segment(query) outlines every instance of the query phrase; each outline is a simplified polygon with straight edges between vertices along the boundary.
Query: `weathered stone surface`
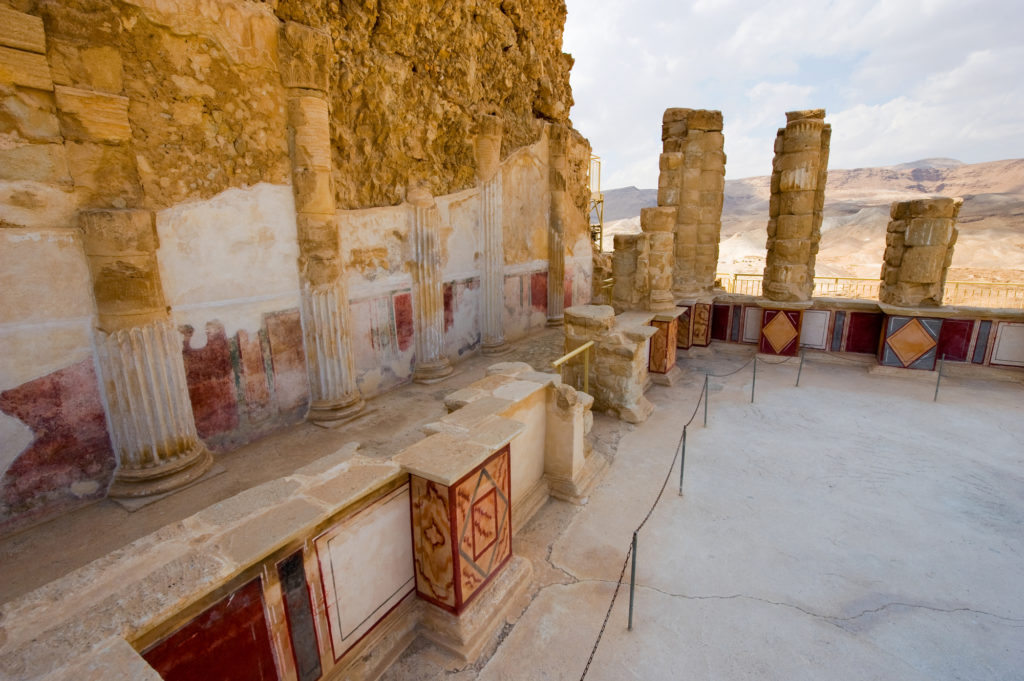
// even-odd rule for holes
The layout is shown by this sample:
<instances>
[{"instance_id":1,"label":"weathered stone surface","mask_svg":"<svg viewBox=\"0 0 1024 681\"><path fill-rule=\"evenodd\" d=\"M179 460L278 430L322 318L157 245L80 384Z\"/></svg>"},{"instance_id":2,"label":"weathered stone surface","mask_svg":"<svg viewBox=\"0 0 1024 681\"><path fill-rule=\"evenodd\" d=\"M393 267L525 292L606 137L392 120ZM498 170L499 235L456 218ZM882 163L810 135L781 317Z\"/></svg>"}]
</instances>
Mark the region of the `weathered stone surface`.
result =
<instances>
[{"instance_id":1,"label":"weathered stone surface","mask_svg":"<svg viewBox=\"0 0 1024 681\"><path fill-rule=\"evenodd\" d=\"M0 82L48 91L53 90L53 85L49 66L44 55L6 47L0 47Z\"/></svg>"},{"instance_id":2,"label":"weathered stone surface","mask_svg":"<svg viewBox=\"0 0 1024 681\"><path fill-rule=\"evenodd\" d=\"M332 56L331 37L325 32L294 22L287 22L282 26L280 38L280 65L282 81L285 87L312 89L326 92L328 88Z\"/></svg>"},{"instance_id":3,"label":"weathered stone surface","mask_svg":"<svg viewBox=\"0 0 1024 681\"><path fill-rule=\"evenodd\" d=\"M0 45L14 49L43 54L46 50L45 34L42 20L38 17L23 13L7 7L0 6Z\"/></svg>"},{"instance_id":4,"label":"weathered stone surface","mask_svg":"<svg viewBox=\"0 0 1024 681\"><path fill-rule=\"evenodd\" d=\"M121 143L131 139L131 128L128 118L128 108L129 100L125 97L88 91L64 86L55 86L55 92L57 107L63 135L67 138L79 141L94 142Z\"/></svg>"},{"instance_id":5,"label":"weathered stone surface","mask_svg":"<svg viewBox=\"0 0 1024 681\"><path fill-rule=\"evenodd\" d=\"M888 226L885 251L881 274L882 283L878 299L887 304L909 307L941 305L947 271L952 260L953 250L957 238L956 219L963 200L956 198L940 198L893 202L890 210L891 220Z\"/></svg>"},{"instance_id":6,"label":"weathered stone surface","mask_svg":"<svg viewBox=\"0 0 1024 681\"><path fill-rule=\"evenodd\" d=\"M153 212L145 210L94 210L80 212L77 222L83 234L83 245L87 256L144 255L154 253L159 245Z\"/></svg>"}]
</instances>

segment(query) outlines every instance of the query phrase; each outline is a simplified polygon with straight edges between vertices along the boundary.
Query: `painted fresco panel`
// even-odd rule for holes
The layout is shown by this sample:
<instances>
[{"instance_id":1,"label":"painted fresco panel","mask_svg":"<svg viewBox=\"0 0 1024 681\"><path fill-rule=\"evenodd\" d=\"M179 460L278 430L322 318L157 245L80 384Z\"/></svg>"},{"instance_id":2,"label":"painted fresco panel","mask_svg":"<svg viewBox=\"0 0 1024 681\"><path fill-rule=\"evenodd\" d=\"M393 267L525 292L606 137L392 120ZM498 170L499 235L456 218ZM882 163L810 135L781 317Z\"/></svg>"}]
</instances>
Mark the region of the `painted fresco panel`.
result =
<instances>
[{"instance_id":1,"label":"painted fresco panel","mask_svg":"<svg viewBox=\"0 0 1024 681\"><path fill-rule=\"evenodd\" d=\"M415 585L418 596L448 609L454 609L456 604L455 573L455 557L452 538L452 523L449 502L449 489L442 485L414 475L410 476L412 517L412 532L414 552Z\"/></svg>"},{"instance_id":2,"label":"painted fresco panel","mask_svg":"<svg viewBox=\"0 0 1024 681\"><path fill-rule=\"evenodd\" d=\"M677 339L677 347L687 349L691 347L691 319L693 315L693 306L680 306L685 308L685 312L678 318Z\"/></svg>"},{"instance_id":3,"label":"painted fresco panel","mask_svg":"<svg viewBox=\"0 0 1024 681\"><path fill-rule=\"evenodd\" d=\"M143 652L145 660L167 681L276 681L279 677L275 663L265 611L261 578L256 578L212 606L177 631Z\"/></svg>"},{"instance_id":4,"label":"painted fresco panel","mask_svg":"<svg viewBox=\"0 0 1024 681\"><path fill-rule=\"evenodd\" d=\"M410 486L403 486L358 513L346 519L317 538L315 543L322 579L332 646L336 661L346 652L414 588L413 541L409 518Z\"/></svg>"},{"instance_id":5,"label":"painted fresco panel","mask_svg":"<svg viewBox=\"0 0 1024 681\"><path fill-rule=\"evenodd\" d=\"M896 315L887 317L885 328L885 340L880 353L880 362L883 366L927 370L934 369L937 357L938 340L942 325L942 319L920 318Z\"/></svg>"},{"instance_id":6,"label":"painted fresco panel","mask_svg":"<svg viewBox=\"0 0 1024 681\"><path fill-rule=\"evenodd\" d=\"M456 607L459 611L469 602L487 580L500 569L511 555L510 451L507 447L454 487L455 524L458 552L459 599Z\"/></svg>"},{"instance_id":7,"label":"painted fresco panel","mask_svg":"<svg viewBox=\"0 0 1024 681\"><path fill-rule=\"evenodd\" d=\"M650 339L650 353L649 370L656 373L667 373L676 365L676 358L678 319L674 318L669 321L654 320L649 324L659 331Z\"/></svg>"},{"instance_id":8,"label":"painted fresco panel","mask_svg":"<svg viewBox=\"0 0 1024 681\"><path fill-rule=\"evenodd\" d=\"M858 353L877 354L882 335L884 322L884 315L877 313L850 312L848 324L849 328L847 336L845 351Z\"/></svg>"},{"instance_id":9,"label":"painted fresco panel","mask_svg":"<svg viewBox=\"0 0 1024 681\"><path fill-rule=\"evenodd\" d=\"M314 681L321 676L321 668L317 636L313 616L313 608L306 578L303 556L303 551L299 550L277 565L289 634L298 681Z\"/></svg>"},{"instance_id":10,"label":"painted fresco panel","mask_svg":"<svg viewBox=\"0 0 1024 681\"><path fill-rule=\"evenodd\" d=\"M798 352L802 318L802 311L784 310L769 310L765 309L763 315L763 320L759 344L759 352L767 354L783 356L795 356Z\"/></svg>"},{"instance_id":11,"label":"painted fresco panel","mask_svg":"<svg viewBox=\"0 0 1024 681\"><path fill-rule=\"evenodd\" d=\"M761 307L752 306L744 307L743 316L743 323L742 342L747 343L758 343L760 338L762 311Z\"/></svg>"},{"instance_id":12,"label":"painted fresco panel","mask_svg":"<svg viewBox=\"0 0 1024 681\"><path fill-rule=\"evenodd\" d=\"M824 351L827 346L830 312L825 310L804 310L800 338L800 345Z\"/></svg>"},{"instance_id":13,"label":"painted fresco panel","mask_svg":"<svg viewBox=\"0 0 1024 681\"><path fill-rule=\"evenodd\" d=\"M709 303L695 303L692 310L691 333L691 344L694 346L705 347L710 344L711 336L711 311L712 305Z\"/></svg>"},{"instance_id":14,"label":"painted fresco panel","mask_svg":"<svg viewBox=\"0 0 1024 681\"><path fill-rule=\"evenodd\" d=\"M938 353L939 358L948 361L967 362L974 325L974 320L961 320L947 319L943 321L939 338Z\"/></svg>"},{"instance_id":15,"label":"painted fresco panel","mask_svg":"<svg viewBox=\"0 0 1024 681\"><path fill-rule=\"evenodd\" d=\"M836 311L831 340L831 344L830 348L832 352L837 352L841 351L846 320L846 311Z\"/></svg>"},{"instance_id":16,"label":"painted fresco panel","mask_svg":"<svg viewBox=\"0 0 1024 681\"><path fill-rule=\"evenodd\" d=\"M711 325L711 339L716 340L724 341L728 340L731 306L727 305L716 305L713 306Z\"/></svg>"},{"instance_id":17,"label":"painted fresco panel","mask_svg":"<svg viewBox=\"0 0 1024 681\"><path fill-rule=\"evenodd\" d=\"M998 324L996 332L996 338L992 353L991 364L1018 366L1024 366L1024 323L1011 323L1003 322Z\"/></svg>"},{"instance_id":18,"label":"painted fresco panel","mask_svg":"<svg viewBox=\"0 0 1024 681\"><path fill-rule=\"evenodd\" d=\"M991 333L993 322L989 320L984 320L979 322L979 328L975 344L975 348L971 361L975 364L983 364L988 350L988 345Z\"/></svg>"}]
</instances>

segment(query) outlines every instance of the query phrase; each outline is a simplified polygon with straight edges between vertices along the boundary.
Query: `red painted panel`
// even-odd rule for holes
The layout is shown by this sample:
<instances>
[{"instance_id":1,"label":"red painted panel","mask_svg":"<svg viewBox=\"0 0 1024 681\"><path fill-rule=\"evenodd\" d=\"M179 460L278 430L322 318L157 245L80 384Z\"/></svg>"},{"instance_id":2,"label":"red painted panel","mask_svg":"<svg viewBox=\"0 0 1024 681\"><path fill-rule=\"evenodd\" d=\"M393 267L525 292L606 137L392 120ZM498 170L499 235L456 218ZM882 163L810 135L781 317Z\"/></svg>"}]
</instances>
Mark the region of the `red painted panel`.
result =
<instances>
[{"instance_id":1,"label":"red painted panel","mask_svg":"<svg viewBox=\"0 0 1024 681\"><path fill-rule=\"evenodd\" d=\"M287 411L305 406L309 398L308 374L306 370L303 337L299 310L293 310L266 315L265 319L274 376L275 399L280 410Z\"/></svg>"},{"instance_id":2,"label":"red painted panel","mask_svg":"<svg viewBox=\"0 0 1024 681\"><path fill-rule=\"evenodd\" d=\"M444 324L444 331L447 332L453 326L454 320L453 287L453 283L445 283L443 287Z\"/></svg>"},{"instance_id":3,"label":"red painted panel","mask_svg":"<svg viewBox=\"0 0 1024 681\"><path fill-rule=\"evenodd\" d=\"M277 681L278 677L264 609L261 581L258 577L215 604L174 633L143 653L143 658L167 681Z\"/></svg>"},{"instance_id":4,"label":"red painted panel","mask_svg":"<svg viewBox=\"0 0 1024 681\"><path fill-rule=\"evenodd\" d=\"M393 295L393 302L395 317L396 332L400 351L405 352L412 346L414 333L414 322L411 293L407 292Z\"/></svg>"},{"instance_id":5,"label":"red painted panel","mask_svg":"<svg viewBox=\"0 0 1024 681\"><path fill-rule=\"evenodd\" d=\"M531 285L531 304L534 309L540 312L547 312L547 272L536 272L531 275L530 287Z\"/></svg>"},{"instance_id":6,"label":"red painted panel","mask_svg":"<svg viewBox=\"0 0 1024 681\"><path fill-rule=\"evenodd\" d=\"M569 274L564 278L563 299L563 305L565 309L573 306L573 278L571 274Z\"/></svg>"},{"instance_id":7,"label":"red painted panel","mask_svg":"<svg viewBox=\"0 0 1024 681\"><path fill-rule=\"evenodd\" d=\"M948 361L966 362L968 358L968 353L974 324L974 320L961 320L947 319L943 321L938 343L938 357Z\"/></svg>"},{"instance_id":8,"label":"red painted panel","mask_svg":"<svg viewBox=\"0 0 1024 681\"><path fill-rule=\"evenodd\" d=\"M884 315L877 313L849 312L848 332L845 351L850 352L870 354L877 354L883 333Z\"/></svg>"},{"instance_id":9,"label":"red painted panel","mask_svg":"<svg viewBox=\"0 0 1024 681\"><path fill-rule=\"evenodd\" d=\"M236 429L239 423L237 399L234 382L234 372L231 360L230 347L223 325L216 323L209 323L206 330L207 341L204 347L197 349L190 347L195 330L190 326L181 327L185 337L183 351L186 376L197 430L200 437L205 438Z\"/></svg>"},{"instance_id":10,"label":"red painted panel","mask_svg":"<svg viewBox=\"0 0 1024 681\"><path fill-rule=\"evenodd\" d=\"M260 420L269 416L268 409L270 402L270 391L267 378L261 341L259 334L251 335L244 330L239 330L237 337L239 352L240 368L246 407L250 419Z\"/></svg>"},{"instance_id":11,"label":"red painted panel","mask_svg":"<svg viewBox=\"0 0 1024 681\"><path fill-rule=\"evenodd\" d=\"M0 393L0 411L22 421L33 431L34 439L15 459L0 480L0 534L57 513L82 501L104 496L115 467L115 460L106 427L104 413L92 360L88 359ZM74 495L69 488L76 483L85 483L85 490Z\"/></svg>"},{"instance_id":12,"label":"red painted panel","mask_svg":"<svg viewBox=\"0 0 1024 681\"><path fill-rule=\"evenodd\" d=\"M727 340L728 336L730 316L730 305L721 305L715 304L713 307L711 329L711 338L714 340L719 340L723 341Z\"/></svg>"},{"instance_id":13,"label":"red painted panel","mask_svg":"<svg viewBox=\"0 0 1024 681\"><path fill-rule=\"evenodd\" d=\"M764 310L762 317L762 327L758 347L759 353L782 356L796 356L799 351L799 340L802 323L802 311L778 310ZM765 330L777 315L783 315L789 321L789 327L783 327L785 333L792 334L792 339L777 351L768 337ZM780 343L785 342L785 335L776 338L776 342Z\"/></svg>"}]
</instances>

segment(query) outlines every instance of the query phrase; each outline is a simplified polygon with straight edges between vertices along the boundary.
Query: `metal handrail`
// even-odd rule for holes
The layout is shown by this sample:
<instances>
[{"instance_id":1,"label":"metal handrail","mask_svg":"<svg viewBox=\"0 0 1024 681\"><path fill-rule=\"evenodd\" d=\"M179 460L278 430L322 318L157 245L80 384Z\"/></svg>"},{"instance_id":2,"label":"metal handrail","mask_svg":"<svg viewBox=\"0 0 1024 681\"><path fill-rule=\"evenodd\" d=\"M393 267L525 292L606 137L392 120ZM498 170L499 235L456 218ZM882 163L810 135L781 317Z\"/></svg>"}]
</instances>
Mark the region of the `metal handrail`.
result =
<instances>
[{"instance_id":1,"label":"metal handrail","mask_svg":"<svg viewBox=\"0 0 1024 681\"><path fill-rule=\"evenodd\" d=\"M577 356L583 353L584 361L584 387L583 392L589 394L589 353L586 352L595 345L595 341L589 341L552 362L553 368L560 368L564 363Z\"/></svg>"}]
</instances>

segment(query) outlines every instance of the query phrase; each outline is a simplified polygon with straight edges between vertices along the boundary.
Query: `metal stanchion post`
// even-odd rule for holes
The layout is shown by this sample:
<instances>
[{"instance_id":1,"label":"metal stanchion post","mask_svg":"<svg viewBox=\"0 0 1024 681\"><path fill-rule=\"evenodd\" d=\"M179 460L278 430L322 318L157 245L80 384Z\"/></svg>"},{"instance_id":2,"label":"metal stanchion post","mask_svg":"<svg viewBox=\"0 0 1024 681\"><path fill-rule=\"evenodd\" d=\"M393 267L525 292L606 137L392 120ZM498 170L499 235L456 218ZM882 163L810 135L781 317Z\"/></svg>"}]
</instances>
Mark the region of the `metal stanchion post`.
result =
<instances>
[{"instance_id":1,"label":"metal stanchion post","mask_svg":"<svg viewBox=\"0 0 1024 681\"><path fill-rule=\"evenodd\" d=\"M635 594L636 568L637 552L637 532L634 530L632 537L632 551L631 560L632 564L631 569L630 592L628 624L628 630L632 632L633 626L634 598Z\"/></svg>"},{"instance_id":2,"label":"metal stanchion post","mask_svg":"<svg viewBox=\"0 0 1024 681\"><path fill-rule=\"evenodd\" d=\"M937 402L942 375L944 355L939 359L939 365L934 397L932 402Z\"/></svg>"},{"instance_id":3,"label":"metal stanchion post","mask_svg":"<svg viewBox=\"0 0 1024 681\"><path fill-rule=\"evenodd\" d=\"M798 370L798 373L795 386L799 388L800 378L802 373L802 369L804 364L805 354L805 348L801 348L801 355L800 362Z\"/></svg>"},{"instance_id":4,"label":"metal stanchion post","mask_svg":"<svg viewBox=\"0 0 1024 681\"><path fill-rule=\"evenodd\" d=\"M683 483L685 462L686 444L687 430L688 426L684 426L684 429L682 437L682 445L680 463L679 497L683 495Z\"/></svg>"},{"instance_id":5,"label":"metal stanchion post","mask_svg":"<svg viewBox=\"0 0 1024 681\"><path fill-rule=\"evenodd\" d=\"M753 360L753 372L751 394L751 403L754 403L755 395L756 380L757 366L757 358L756 353Z\"/></svg>"},{"instance_id":6,"label":"metal stanchion post","mask_svg":"<svg viewBox=\"0 0 1024 681\"><path fill-rule=\"evenodd\" d=\"M704 421L703 423L706 428L707 425L708 412L709 392L709 375L706 371L705 375L704 392Z\"/></svg>"}]
</instances>

